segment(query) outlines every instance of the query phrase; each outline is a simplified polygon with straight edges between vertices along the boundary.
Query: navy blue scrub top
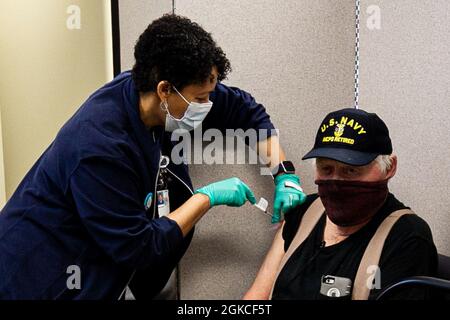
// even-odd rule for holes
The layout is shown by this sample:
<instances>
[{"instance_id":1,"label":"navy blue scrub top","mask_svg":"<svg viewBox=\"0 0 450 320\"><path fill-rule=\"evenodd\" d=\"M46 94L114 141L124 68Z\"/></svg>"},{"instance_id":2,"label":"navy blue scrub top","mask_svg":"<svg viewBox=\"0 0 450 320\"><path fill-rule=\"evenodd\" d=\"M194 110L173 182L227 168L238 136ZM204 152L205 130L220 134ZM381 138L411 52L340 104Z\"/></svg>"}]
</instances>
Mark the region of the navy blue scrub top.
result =
<instances>
[{"instance_id":1,"label":"navy blue scrub top","mask_svg":"<svg viewBox=\"0 0 450 320\"><path fill-rule=\"evenodd\" d=\"M161 152L168 155L173 146L169 134L162 127L146 128L139 115L139 95L135 88L130 72L125 72L92 94L88 99L60 130L55 139L26 175L0 214L0 299L117 299L130 280L135 270L148 270L150 277L149 290L155 294L163 287L173 268L182 257L191 240L193 232L183 238L180 228L174 221L167 218L153 218L153 207L147 211L143 202L150 192L154 192ZM262 105L255 102L251 95L237 88L229 87L219 83L210 97L213 102L213 107L203 123L203 129L274 129L269 116ZM175 184L171 188L171 210L175 209L192 195L192 185L186 164L177 165L170 163L169 168L174 177ZM69 267L75 265L80 269L81 288L68 289L67 283L70 276L74 274Z\"/></svg>"}]
</instances>

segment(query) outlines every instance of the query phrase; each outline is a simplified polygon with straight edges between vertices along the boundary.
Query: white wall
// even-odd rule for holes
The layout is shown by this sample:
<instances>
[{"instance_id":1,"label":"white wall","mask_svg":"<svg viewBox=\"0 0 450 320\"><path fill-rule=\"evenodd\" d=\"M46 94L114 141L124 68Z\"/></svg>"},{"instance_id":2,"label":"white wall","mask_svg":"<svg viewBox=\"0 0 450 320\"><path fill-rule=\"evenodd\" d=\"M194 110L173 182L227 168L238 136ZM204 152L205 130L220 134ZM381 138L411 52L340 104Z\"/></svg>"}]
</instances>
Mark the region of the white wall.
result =
<instances>
[{"instance_id":1,"label":"white wall","mask_svg":"<svg viewBox=\"0 0 450 320\"><path fill-rule=\"evenodd\" d=\"M7 197L11 195L28 170L53 139L62 125L91 93L112 78L112 56L110 12L110 1L106 0L95 1L87 0L2 0L0 14L0 36L1 42L0 69L2 74L0 78L0 103L2 119L3 149ZM70 5L77 5L80 9L81 24L79 29L69 30L66 25L66 20L72 15L66 12Z\"/></svg>"},{"instance_id":2,"label":"white wall","mask_svg":"<svg viewBox=\"0 0 450 320\"><path fill-rule=\"evenodd\" d=\"M6 202L5 177L4 167L3 146L3 141L1 125L1 104L0 106L0 210L4 206Z\"/></svg>"}]
</instances>

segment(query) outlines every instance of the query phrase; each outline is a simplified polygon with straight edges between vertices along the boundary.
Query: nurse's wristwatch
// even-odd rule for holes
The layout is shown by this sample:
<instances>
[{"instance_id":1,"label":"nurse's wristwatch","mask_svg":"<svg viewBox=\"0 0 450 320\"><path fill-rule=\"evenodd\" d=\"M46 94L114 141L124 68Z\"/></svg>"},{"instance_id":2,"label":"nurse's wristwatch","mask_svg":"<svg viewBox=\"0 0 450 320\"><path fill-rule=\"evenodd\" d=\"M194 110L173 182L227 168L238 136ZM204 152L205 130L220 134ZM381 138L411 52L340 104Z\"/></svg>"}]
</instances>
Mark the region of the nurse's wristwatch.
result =
<instances>
[{"instance_id":1,"label":"nurse's wristwatch","mask_svg":"<svg viewBox=\"0 0 450 320\"><path fill-rule=\"evenodd\" d=\"M271 172L274 179L279 175L284 173L289 174L294 174L295 172L295 168L292 162L290 161L282 161L282 162L275 167L276 168L273 168Z\"/></svg>"}]
</instances>

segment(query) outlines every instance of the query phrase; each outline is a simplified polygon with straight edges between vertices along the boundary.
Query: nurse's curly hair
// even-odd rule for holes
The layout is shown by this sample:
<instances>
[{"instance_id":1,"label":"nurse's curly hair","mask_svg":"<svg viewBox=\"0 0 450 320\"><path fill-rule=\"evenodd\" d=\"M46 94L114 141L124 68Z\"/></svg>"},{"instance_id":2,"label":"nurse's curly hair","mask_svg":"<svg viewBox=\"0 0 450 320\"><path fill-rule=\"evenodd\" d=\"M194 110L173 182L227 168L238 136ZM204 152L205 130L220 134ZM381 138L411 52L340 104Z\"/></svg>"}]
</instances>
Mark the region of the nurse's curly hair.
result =
<instances>
[{"instance_id":1,"label":"nurse's curly hair","mask_svg":"<svg viewBox=\"0 0 450 320\"><path fill-rule=\"evenodd\" d=\"M218 81L224 80L231 69L230 63L222 49L217 46L210 33L206 32L201 26L185 17L172 14L166 14L151 23L140 36L135 46L134 56L136 61L132 71L132 76L136 87L139 92L155 92L158 84L161 80L166 80L180 90L191 84L200 84L208 80L213 66L217 67L218 73Z\"/></svg>"}]
</instances>

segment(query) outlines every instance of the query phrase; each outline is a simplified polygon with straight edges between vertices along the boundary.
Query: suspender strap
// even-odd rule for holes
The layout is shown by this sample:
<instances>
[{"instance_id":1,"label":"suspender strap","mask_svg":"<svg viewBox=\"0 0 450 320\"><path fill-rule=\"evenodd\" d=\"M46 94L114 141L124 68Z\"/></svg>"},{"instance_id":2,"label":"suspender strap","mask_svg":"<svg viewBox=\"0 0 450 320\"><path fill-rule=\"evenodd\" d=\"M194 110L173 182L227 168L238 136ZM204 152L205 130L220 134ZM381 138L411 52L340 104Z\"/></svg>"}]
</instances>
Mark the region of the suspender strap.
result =
<instances>
[{"instance_id":1,"label":"suspender strap","mask_svg":"<svg viewBox=\"0 0 450 320\"><path fill-rule=\"evenodd\" d=\"M368 274L368 268L371 266L378 266L382 251L385 241L388 236L390 231L399 218L406 214L414 214L414 212L409 209L401 209L403 210L398 210L392 213L387 217L383 221L370 241L365 251L359 266L354 282L352 294L352 300L367 300L369 296L372 287L372 283L367 283L368 281L373 279L372 274Z\"/></svg>"},{"instance_id":2,"label":"suspender strap","mask_svg":"<svg viewBox=\"0 0 450 320\"><path fill-rule=\"evenodd\" d=\"M301 220L300 225L297 232L295 236L283 257L280 263L275 279L277 279L281 271L288 260L295 251L305 240L308 237L323 214L325 210L323 205L319 197L309 206ZM275 281L271 291L270 298L271 300L274 288Z\"/></svg>"}]
</instances>

